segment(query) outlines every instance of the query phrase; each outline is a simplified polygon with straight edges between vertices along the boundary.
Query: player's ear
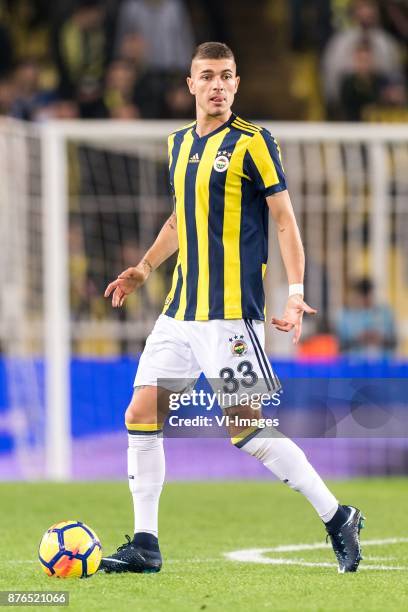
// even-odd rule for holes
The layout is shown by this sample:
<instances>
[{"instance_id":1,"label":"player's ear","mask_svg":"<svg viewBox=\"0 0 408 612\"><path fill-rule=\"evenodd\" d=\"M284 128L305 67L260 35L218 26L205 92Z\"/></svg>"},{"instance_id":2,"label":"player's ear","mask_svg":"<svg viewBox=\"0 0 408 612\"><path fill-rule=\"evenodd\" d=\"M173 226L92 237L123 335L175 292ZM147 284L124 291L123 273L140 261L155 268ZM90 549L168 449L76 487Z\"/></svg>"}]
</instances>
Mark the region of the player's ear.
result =
<instances>
[{"instance_id":1,"label":"player's ear","mask_svg":"<svg viewBox=\"0 0 408 612\"><path fill-rule=\"evenodd\" d=\"M235 81L235 88L234 93L236 93L238 89L240 81L240 77L238 76L236 76Z\"/></svg>"},{"instance_id":2,"label":"player's ear","mask_svg":"<svg viewBox=\"0 0 408 612\"><path fill-rule=\"evenodd\" d=\"M189 76L188 75L186 79L189 90L192 95L195 95L195 87L194 80Z\"/></svg>"}]
</instances>

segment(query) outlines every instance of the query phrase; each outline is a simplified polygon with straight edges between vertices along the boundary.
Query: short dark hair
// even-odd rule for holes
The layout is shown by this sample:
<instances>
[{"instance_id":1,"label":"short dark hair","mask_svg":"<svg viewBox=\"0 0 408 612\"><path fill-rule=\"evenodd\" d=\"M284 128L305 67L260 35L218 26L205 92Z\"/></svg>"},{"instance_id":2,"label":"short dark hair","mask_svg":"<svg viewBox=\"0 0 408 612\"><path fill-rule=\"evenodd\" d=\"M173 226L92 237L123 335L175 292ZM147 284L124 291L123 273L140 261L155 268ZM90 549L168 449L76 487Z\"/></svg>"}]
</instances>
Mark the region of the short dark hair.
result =
<instances>
[{"instance_id":1,"label":"short dark hair","mask_svg":"<svg viewBox=\"0 0 408 612\"><path fill-rule=\"evenodd\" d=\"M374 285L371 279L367 277L362 277L355 280L352 285L355 292L362 296L366 297L372 293L374 289Z\"/></svg>"},{"instance_id":2,"label":"short dark hair","mask_svg":"<svg viewBox=\"0 0 408 612\"><path fill-rule=\"evenodd\" d=\"M225 43L217 42L206 42L197 46L194 52L192 57L192 61L196 59L231 59L234 61L236 60L232 51Z\"/></svg>"}]
</instances>

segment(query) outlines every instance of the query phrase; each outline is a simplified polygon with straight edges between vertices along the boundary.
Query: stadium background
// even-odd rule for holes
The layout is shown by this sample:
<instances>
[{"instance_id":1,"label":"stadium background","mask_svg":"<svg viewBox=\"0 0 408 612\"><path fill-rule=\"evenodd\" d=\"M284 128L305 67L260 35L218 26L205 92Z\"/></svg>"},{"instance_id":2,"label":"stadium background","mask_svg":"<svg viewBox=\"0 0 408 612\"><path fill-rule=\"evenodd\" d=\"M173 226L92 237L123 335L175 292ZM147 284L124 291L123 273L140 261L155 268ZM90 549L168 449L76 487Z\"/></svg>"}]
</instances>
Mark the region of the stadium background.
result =
<instances>
[{"instance_id":1,"label":"stadium background","mask_svg":"<svg viewBox=\"0 0 408 612\"><path fill-rule=\"evenodd\" d=\"M165 133L194 116L193 102L183 83L194 45L208 39L222 40L232 45L242 82L234 110L246 118L268 125L281 142L290 189L306 247L306 297L320 312L315 321L305 320L302 345L294 350L288 339L268 329L268 351L281 378L385 378L385 385L406 378L408 343L407 201L408 189L406 6L403 1L353 2L345 0L265 1L224 3L174 0L84 1L0 1L0 159L2 232L0 326L0 478L6 480L69 476L78 479L125 479L126 439L122 413L129 399L138 355L162 305L174 261L167 262L118 313L103 298L104 287L120 270L139 261L171 209L167 180ZM301 443L313 463L327 477L408 473L406 430L401 435L303 439ZM270 478L257 463L233 452L227 439L168 439L168 480ZM65 262L69 310L63 325L69 337L69 389L70 423L54 423L60 409L47 404L45 365L50 292L58 297L61 287L49 282L47 252L60 261ZM267 281L269 314L282 308L287 286L271 235L272 256ZM47 242L47 217L51 207L66 216L65 236L60 246ZM66 426L70 432L65 464L58 475L52 464Z\"/></svg>"}]
</instances>

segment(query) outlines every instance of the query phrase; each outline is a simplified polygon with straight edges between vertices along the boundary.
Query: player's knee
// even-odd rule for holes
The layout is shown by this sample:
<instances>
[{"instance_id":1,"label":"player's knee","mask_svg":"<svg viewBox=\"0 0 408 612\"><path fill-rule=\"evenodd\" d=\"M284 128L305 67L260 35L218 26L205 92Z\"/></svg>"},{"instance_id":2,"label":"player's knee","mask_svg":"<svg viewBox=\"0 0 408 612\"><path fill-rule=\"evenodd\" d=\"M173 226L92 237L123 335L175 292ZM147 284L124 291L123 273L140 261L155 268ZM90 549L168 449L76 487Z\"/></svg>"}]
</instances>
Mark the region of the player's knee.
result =
<instances>
[{"instance_id":1,"label":"player's knee","mask_svg":"<svg viewBox=\"0 0 408 612\"><path fill-rule=\"evenodd\" d=\"M137 414L132 404L129 404L125 412L125 423L128 424L136 424L137 420Z\"/></svg>"},{"instance_id":2,"label":"player's knee","mask_svg":"<svg viewBox=\"0 0 408 612\"><path fill-rule=\"evenodd\" d=\"M154 390L143 389L141 390L135 389L132 399L125 412L125 419L126 425L130 425L134 426L141 425L154 425L158 423L157 404Z\"/></svg>"},{"instance_id":3,"label":"player's knee","mask_svg":"<svg viewBox=\"0 0 408 612\"><path fill-rule=\"evenodd\" d=\"M135 402L133 398L132 399L127 408L125 412L125 422L128 423L135 424L140 421L140 411L138 411L138 407L136 402Z\"/></svg>"},{"instance_id":4,"label":"player's knee","mask_svg":"<svg viewBox=\"0 0 408 612\"><path fill-rule=\"evenodd\" d=\"M227 428L231 436L232 442L237 436L241 438L246 438L249 428L252 432L255 426L254 423L263 416L262 415L261 411L254 409L250 406L243 406L239 405L230 408L226 408L224 411L229 420Z\"/></svg>"},{"instance_id":5,"label":"player's knee","mask_svg":"<svg viewBox=\"0 0 408 612\"><path fill-rule=\"evenodd\" d=\"M133 397L126 409L125 414L125 418L126 422L133 423L137 423L143 415L143 410L136 398L133 395Z\"/></svg>"}]
</instances>

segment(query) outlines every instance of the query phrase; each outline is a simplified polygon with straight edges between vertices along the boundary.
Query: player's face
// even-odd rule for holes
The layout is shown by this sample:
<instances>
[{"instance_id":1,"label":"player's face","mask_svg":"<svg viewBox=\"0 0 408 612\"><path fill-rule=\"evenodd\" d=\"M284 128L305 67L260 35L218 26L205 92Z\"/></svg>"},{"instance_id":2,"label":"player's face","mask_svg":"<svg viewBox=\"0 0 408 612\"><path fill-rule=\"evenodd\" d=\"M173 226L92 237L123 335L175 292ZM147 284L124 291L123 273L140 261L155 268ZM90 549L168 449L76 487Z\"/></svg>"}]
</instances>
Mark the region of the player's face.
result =
<instances>
[{"instance_id":1,"label":"player's face","mask_svg":"<svg viewBox=\"0 0 408 612\"><path fill-rule=\"evenodd\" d=\"M203 59L197 59L192 62L191 75L187 80L190 93L196 97L197 112L201 112L206 115L216 117L224 114L228 112L233 104L234 98L238 88L240 78L236 74L236 67L235 62L231 59L219 59L215 60Z\"/></svg>"}]
</instances>

